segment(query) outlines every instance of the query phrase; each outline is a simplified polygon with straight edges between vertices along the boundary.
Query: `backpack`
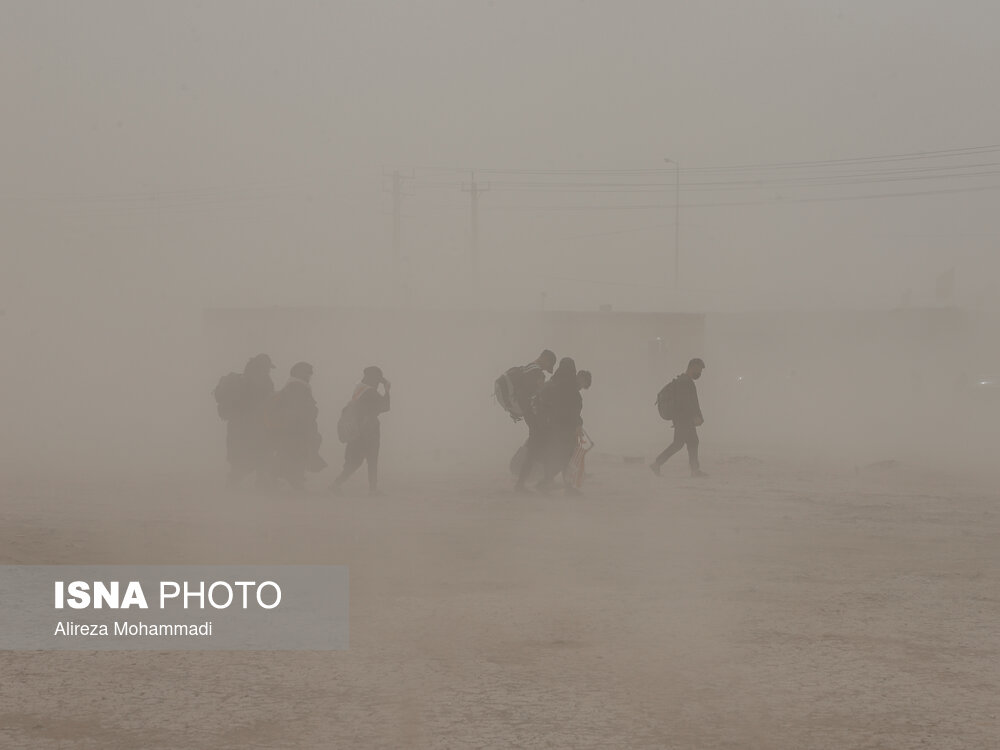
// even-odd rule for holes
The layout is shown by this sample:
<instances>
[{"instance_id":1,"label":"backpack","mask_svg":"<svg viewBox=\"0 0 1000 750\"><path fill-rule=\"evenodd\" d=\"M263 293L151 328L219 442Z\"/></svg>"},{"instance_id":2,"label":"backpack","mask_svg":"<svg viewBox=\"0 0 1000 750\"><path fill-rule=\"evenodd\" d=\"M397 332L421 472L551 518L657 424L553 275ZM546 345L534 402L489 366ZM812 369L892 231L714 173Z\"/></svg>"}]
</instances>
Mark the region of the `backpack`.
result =
<instances>
[{"instance_id":1,"label":"backpack","mask_svg":"<svg viewBox=\"0 0 1000 750\"><path fill-rule=\"evenodd\" d=\"M365 386L364 388L358 388L352 398L343 408L337 423L337 435L341 443L349 443L354 442L361 438L360 396L369 388Z\"/></svg>"},{"instance_id":2,"label":"backpack","mask_svg":"<svg viewBox=\"0 0 1000 750\"><path fill-rule=\"evenodd\" d=\"M660 417L665 420L674 420L676 411L676 384L677 380L676 378L664 386L659 392L655 401Z\"/></svg>"},{"instance_id":3,"label":"backpack","mask_svg":"<svg viewBox=\"0 0 1000 750\"><path fill-rule=\"evenodd\" d=\"M499 376L495 382L494 391L494 396L496 400L515 422L520 421L523 417L522 409L516 398L517 384L519 376L523 374L525 367L516 366L509 369Z\"/></svg>"},{"instance_id":4,"label":"backpack","mask_svg":"<svg viewBox=\"0 0 1000 750\"><path fill-rule=\"evenodd\" d=\"M236 415L242 395L242 374L231 372L222 377L213 391L213 395L217 404L217 411L220 418L227 421Z\"/></svg>"}]
</instances>

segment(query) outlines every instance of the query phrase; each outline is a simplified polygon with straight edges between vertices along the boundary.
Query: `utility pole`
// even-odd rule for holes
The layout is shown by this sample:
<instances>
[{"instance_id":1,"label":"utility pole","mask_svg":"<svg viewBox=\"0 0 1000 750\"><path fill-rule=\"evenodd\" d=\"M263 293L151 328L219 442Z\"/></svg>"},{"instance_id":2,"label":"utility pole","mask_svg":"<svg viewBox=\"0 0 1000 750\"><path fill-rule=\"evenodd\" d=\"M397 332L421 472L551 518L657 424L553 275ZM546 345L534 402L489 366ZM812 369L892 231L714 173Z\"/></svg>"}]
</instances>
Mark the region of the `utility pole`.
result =
<instances>
[{"instance_id":1,"label":"utility pole","mask_svg":"<svg viewBox=\"0 0 1000 750\"><path fill-rule=\"evenodd\" d=\"M397 168L389 175L383 172L383 175L392 178L391 192L393 204L392 215L392 235L391 258L392 274L394 278L394 289L398 296L402 286L402 281L400 277L401 223L402 197L413 194L405 192L405 179L413 179L413 174L404 175Z\"/></svg>"},{"instance_id":2,"label":"utility pole","mask_svg":"<svg viewBox=\"0 0 1000 750\"><path fill-rule=\"evenodd\" d=\"M413 179L413 175L404 175L398 169L393 171L390 175L384 173L384 176L391 176L392 180L391 195L392 193L393 207L392 213L393 221L392 250L392 258L394 263L398 261L400 253L401 221L402 200L404 196L411 195L413 193L406 193L404 189L404 180L409 179Z\"/></svg>"},{"instance_id":3,"label":"utility pole","mask_svg":"<svg viewBox=\"0 0 1000 750\"><path fill-rule=\"evenodd\" d=\"M674 236L674 272L673 277L675 291L679 286L679 236L680 222L679 218L680 200L680 167L677 161L666 157L663 161L674 165L676 178L675 187Z\"/></svg>"},{"instance_id":4,"label":"utility pole","mask_svg":"<svg viewBox=\"0 0 1000 750\"><path fill-rule=\"evenodd\" d=\"M400 246L401 213L402 201L401 178L398 170L394 170L392 175L393 181L392 187L393 207L393 225L392 248L392 255L394 263L398 262Z\"/></svg>"},{"instance_id":5,"label":"utility pole","mask_svg":"<svg viewBox=\"0 0 1000 750\"><path fill-rule=\"evenodd\" d=\"M679 242L680 220L680 168L679 163L675 163L676 180L675 193L675 236L674 243L675 247L674 270L674 282L675 290L679 285L679 251L680 247Z\"/></svg>"},{"instance_id":6,"label":"utility pole","mask_svg":"<svg viewBox=\"0 0 1000 750\"><path fill-rule=\"evenodd\" d=\"M483 187L476 182L475 173L471 172L471 182L467 186L463 183L462 190L470 194L470 230L469 247L467 253L467 263L468 271L474 278L478 276L479 250L479 197L481 193L489 190L489 185Z\"/></svg>"}]
</instances>

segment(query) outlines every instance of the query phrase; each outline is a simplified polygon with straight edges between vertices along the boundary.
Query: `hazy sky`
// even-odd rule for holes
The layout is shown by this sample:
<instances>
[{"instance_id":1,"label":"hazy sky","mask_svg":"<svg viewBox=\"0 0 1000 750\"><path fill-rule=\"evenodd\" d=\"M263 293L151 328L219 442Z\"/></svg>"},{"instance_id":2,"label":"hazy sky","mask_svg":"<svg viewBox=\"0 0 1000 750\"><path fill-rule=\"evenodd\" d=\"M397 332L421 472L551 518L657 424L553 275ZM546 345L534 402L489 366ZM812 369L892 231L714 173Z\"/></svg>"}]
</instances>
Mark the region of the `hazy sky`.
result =
<instances>
[{"instance_id":1,"label":"hazy sky","mask_svg":"<svg viewBox=\"0 0 1000 750\"><path fill-rule=\"evenodd\" d=\"M417 169L403 208L402 241L415 302L458 305L452 294L469 233L468 175L440 168L514 169L549 172L536 177L479 172L492 189L480 201L483 298L493 304L534 305L543 289L551 306L677 307L895 305L909 286L915 302L931 302L935 274L956 265L960 301L971 303L997 282L1000 239L995 210L1000 193L1000 149L927 160L842 164L795 171L805 182L737 190L731 184L745 172L699 172L708 167L908 154L1000 144L1000 50L995 41L1000 9L988 2L531 2L46 2L5 2L0 37L0 73L5 137L0 144L0 220L3 226L0 306L169 304L212 305L383 303L392 289L387 280L392 206L383 169ZM664 156L681 162L681 291L672 292L674 175ZM620 192L635 176L555 175L558 170L657 170L640 178L652 192ZM925 169L919 181L881 180L889 169ZM523 188L509 186L532 180L570 184L570 190ZM854 200L857 195L922 191L930 195ZM608 193L579 187L595 181L612 183ZM830 168L849 179L829 185ZM725 189L697 185L714 177Z\"/></svg>"}]
</instances>

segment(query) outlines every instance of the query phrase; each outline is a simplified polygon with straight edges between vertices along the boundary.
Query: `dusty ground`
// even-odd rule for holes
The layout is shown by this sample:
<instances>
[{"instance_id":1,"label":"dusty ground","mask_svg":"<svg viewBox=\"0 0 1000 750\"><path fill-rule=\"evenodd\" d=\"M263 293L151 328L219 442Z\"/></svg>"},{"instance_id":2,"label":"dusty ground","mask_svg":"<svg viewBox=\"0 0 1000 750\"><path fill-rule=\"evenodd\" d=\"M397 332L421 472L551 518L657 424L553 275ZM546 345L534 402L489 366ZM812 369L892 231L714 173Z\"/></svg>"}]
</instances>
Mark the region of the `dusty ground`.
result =
<instances>
[{"instance_id":1,"label":"dusty ground","mask_svg":"<svg viewBox=\"0 0 1000 750\"><path fill-rule=\"evenodd\" d=\"M586 497L523 499L508 494L505 474L435 469L401 478L387 473L384 498L357 497L228 495L213 478L98 479L6 477L0 491L0 563L331 563L351 566L351 649L326 653L0 653L0 747L75 750L302 748L830 748L996 748L1000 743L1000 519L995 476L941 473L909 462L861 470L831 462L804 463L731 451L707 465L713 476L696 484L677 463L658 481L645 469L608 456L594 461Z\"/></svg>"}]
</instances>

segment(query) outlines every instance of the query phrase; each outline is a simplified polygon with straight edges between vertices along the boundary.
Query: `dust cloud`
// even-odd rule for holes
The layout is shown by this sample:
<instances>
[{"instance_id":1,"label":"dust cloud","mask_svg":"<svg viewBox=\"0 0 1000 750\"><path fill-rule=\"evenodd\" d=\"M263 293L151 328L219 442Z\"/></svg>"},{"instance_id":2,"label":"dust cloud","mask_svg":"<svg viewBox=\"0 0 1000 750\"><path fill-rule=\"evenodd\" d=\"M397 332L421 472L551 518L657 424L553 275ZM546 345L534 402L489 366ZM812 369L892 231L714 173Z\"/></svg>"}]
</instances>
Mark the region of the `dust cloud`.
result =
<instances>
[{"instance_id":1,"label":"dust cloud","mask_svg":"<svg viewBox=\"0 0 1000 750\"><path fill-rule=\"evenodd\" d=\"M320 429L331 466L341 458L335 422L366 365L378 364L397 385L397 396L385 432L391 463L402 470L434 466L447 473L449 461L461 461L485 470L502 465L525 436L494 401L493 380L508 367L530 361L545 347L594 372L594 386L584 393L584 423L603 451L615 455L647 455L669 432L652 405L659 387L685 368L689 356L704 356L708 365L699 384L710 444L826 456L862 464L887 459L933 461L947 468L989 463L996 444L995 395L986 384L1000 368L991 343L997 337L997 319L956 308L900 309L837 312L641 313L586 311L290 308L173 310L147 308L96 315L67 306L45 317L10 311L2 318L9 353L3 383L10 394L2 450L8 471L74 469L100 476L151 472L204 477L225 474L225 424L217 417L211 392L221 374L242 369L248 357L267 351L277 365L272 380L281 389L291 365L303 359L314 365Z\"/></svg>"},{"instance_id":2,"label":"dust cloud","mask_svg":"<svg viewBox=\"0 0 1000 750\"><path fill-rule=\"evenodd\" d=\"M0 564L339 564L351 569L351 649L327 653L0 652L0 746L23 748L465 747L696 748L995 747L999 601L1000 289L996 10L987 6L944 12L934 4L484 2L275 4L86 2L12 4L0 33L0 83L6 118L0 146L0 393ZM266 352L279 390L296 362L310 362L324 470L307 474L302 492L283 480L227 486L226 424L216 411L215 384ZM529 434L495 402L494 380L546 349L593 373L581 416L591 440L580 494L515 492L508 462ZM335 495L329 490L345 459L337 420L369 365L392 382L392 408L381 417L380 496L368 497L362 469ZM653 404L659 389L698 356L707 364L698 384L702 478L691 477L684 450L654 475L648 466L674 435Z\"/></svg>"}]
</instances>

